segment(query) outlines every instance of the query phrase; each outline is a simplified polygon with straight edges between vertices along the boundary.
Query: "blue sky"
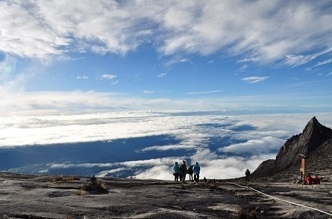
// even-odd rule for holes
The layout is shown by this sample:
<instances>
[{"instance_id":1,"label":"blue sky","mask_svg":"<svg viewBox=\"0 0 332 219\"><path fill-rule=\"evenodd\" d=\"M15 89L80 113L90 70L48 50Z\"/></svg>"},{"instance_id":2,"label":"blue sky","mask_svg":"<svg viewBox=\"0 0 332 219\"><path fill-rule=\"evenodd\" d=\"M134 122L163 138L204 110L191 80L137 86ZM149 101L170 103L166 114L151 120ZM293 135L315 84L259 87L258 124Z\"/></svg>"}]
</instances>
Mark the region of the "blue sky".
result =
<instances>
[{"instance_id":1,"label":"blue sky","mask_svg":"<svg viewBox=\"0 0 332 219\"><path fill-rule=\"evenodd\" d=\"M70 1L31 1L5 0L0 2L0 96L3 101L0 108L3 115L26 112L41 113L59 113L87 111L186 109L194 110L213 109L234 111L238 110L280 112L308 112L331 111L332 53L332 4L330 0L308 1L220 1L216 0L198 1L150 1L146 0L114 1L90 0Z\"/></svg>"},{"instance_id":2,"label":"blue sky","mask_svg":"<svg viewBox=\"0 0 332 219\"><path fill-rule=\"evenodd\" d=\"M2 152L15 151L18 146L69 144L141 138L149 139L155 136L169 136L177 141L166 143L153 142L149 145L137 145L137 153L166 153L165 157L125 159L115 162L109 160L78 164L69 159L67 163L48 164L39 172L46 173L52 168L65 169L69 166L106 168L98 175L103 176L130 168L142 167L151 169L134 172L135 177L168 179L170 175L169 164L184 159L201 162L205 176L226 178L241 176L246 168L255 169L263 160L275 157L278 150L288 138L301 132L308 121L315 115L323 125L331 127L332 97L332 4L331 0L257 1L237 0L174 1L132 0L125 1L95 0L68 1L64 0L1 0L0 5L0 148ZM184 149L191 152L181 154Z\"/></svg>"}]
</instances>

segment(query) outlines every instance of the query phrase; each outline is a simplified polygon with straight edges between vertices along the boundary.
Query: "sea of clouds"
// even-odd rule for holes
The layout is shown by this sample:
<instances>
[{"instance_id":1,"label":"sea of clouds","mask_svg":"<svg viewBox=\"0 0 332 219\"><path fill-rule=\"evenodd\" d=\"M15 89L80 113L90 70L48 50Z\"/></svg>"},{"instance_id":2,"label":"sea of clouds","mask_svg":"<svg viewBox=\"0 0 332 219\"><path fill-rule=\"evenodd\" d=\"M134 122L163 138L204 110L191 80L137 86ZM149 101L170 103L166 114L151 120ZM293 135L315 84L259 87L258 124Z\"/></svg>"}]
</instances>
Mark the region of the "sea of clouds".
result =
<instances>
[{"instance_id":1,"label":"sea of clouds","mask_svg":"<svg viewBox=\"0 0 332 219\"><path fill-rule=\"evenodd\" d=\"M193 164L197 161L201 166L201 177L221 179L243 176L246 169L255 170L262 161L275 157L280 147L292 136L301 133L308 121L314 116L325 126L332 127L332 113L298 114L225 115L220 111L184 112L176 111L154 112L143 112L126 112L96 113L76 115L24 116L0 117L0 171L6 171L23 173L65 175L95 175L101 177L127 177L161 179L173 179L171 168L175 161L186 160L189 164Z\"/></svg>"}]
</instances>

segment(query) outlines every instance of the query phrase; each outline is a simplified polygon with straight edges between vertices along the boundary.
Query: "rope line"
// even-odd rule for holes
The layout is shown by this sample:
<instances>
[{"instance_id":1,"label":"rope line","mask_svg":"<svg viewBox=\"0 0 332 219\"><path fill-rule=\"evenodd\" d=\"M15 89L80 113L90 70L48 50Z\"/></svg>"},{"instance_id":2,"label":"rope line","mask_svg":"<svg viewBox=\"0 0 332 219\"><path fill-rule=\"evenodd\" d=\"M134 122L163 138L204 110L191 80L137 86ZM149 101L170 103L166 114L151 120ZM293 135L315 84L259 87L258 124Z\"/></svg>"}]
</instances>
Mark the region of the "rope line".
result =
<instances>
[{"instance_id":1,"label":"rope line","mask_svg":"<svg viewBox=\"0 0 332 219\"><path fill-rule=\"evenodd\" d=\"M301 204L300 204L293 202L280 198L270 195L253 188L248 186L244 186L234 183L228 183L231 184L236 185L236 186L244 188L248 188L256 192L271 198L279 200L287 203L301 207L302 207L317 211L327 215L332 216L332 214L328 212L312 207Z\"/></svg>"}]
</instances>

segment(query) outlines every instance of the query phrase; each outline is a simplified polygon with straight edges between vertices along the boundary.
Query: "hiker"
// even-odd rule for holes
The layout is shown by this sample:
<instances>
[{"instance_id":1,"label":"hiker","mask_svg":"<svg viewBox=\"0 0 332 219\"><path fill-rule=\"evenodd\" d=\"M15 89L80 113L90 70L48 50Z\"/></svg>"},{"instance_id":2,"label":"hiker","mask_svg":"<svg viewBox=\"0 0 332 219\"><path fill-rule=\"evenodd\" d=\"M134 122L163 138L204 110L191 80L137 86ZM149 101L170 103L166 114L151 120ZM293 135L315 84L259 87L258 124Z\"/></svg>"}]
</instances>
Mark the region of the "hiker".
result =
<instances>
[{"instance_id":1,"label":"hiker","mask_svg":"<svg viewBox=\"0 0 332 219\"><path fill-rule=\"evenodd\" d=\"M246 181L247 182L249 182L250 174L250 172L248 168L245 173Z\"/></svg>"},{"instance_id":2,"label":"hiker","mask_svg":"<svg viewBox=\"0 0 332 219\"><path fill-rule=\"evenodd\" d=\"M194 180L197 184L199 182L200 168L199 164L197 161L193 168L194 176Z\"/></svg>"},{"instance_id":3,"label":"hiker","mask_svg":"<svg viewBox=\"0 0 332 219\"><path fill-rule=\"evenodd\" d=\"M181 178L182 182L185 182L185 180L187 172L186 162L184 159L183 162L180 167Z\"/></svg>"},{"instance_id":4,"label":"hiker","mask_svg":"<svg viewBox=\"0 0 332 219\"><path fill-rule=\"evenodd\" d=\"M174 179L177 183L179 180L179 178L181 174L180 173L180 167L178 163L179 162L175 162L173 167L173 171Z\"/></svg>"},{"instance_id":5,"label":"hiker","mask_svg":"<svg viewBox=\"0 0 332 219\"><path fill-rule=\"evenodd\" d=\"M193 178L193 169L194 165L192 165L187 169L187 173L189 176L189 181L193 182L194 181Z\"/></svg>"},{"instance_id":6,"label":"hiker","mask_svg":"<svg viewBox=\"0 0 332 219\"><path fill-rule=\"evenodd\" d=\"M314 184L320 184L320 179L317 174L313 180Z\"/></svg>"},{"instance_id":7,"label":"hiker","mask_svg":"<svg viewBox=\"0 0 332 219\"><path fill-rule=\"evenodd\" d=\"M97 184L97 180L94 174L90 179L90 185L92 186L96 186Z\"/></svg>"},{"instance_id":8,"label":"hiker","mask_svg":"<svg viewBox=\"0 0 332 219\"><path fill-rule=\"evenodd\" d=\"M309 173L305 178L305 184L309 185L313 184L314 180Z\"/></svg>"}]
</instances>

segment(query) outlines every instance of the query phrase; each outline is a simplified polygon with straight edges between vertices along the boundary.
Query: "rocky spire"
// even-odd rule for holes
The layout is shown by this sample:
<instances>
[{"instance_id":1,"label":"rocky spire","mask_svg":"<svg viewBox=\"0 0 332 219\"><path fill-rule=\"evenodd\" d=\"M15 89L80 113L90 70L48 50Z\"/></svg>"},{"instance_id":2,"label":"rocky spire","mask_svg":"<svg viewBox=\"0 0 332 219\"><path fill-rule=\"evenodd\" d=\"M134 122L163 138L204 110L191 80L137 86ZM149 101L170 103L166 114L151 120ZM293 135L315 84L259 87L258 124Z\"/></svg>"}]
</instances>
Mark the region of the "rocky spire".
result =
<instances>
[{"instance_id":1,"label":"rocky spire","mask_svg":"<svg viewBox=\"0 0 332 219\"><path fill-rule=\"evenodd\" d=\"M316 118L317 117L313 117L307 124L303 130L303 132L288 139L284 145L280 149L277 155L275 160L264 161L254 172L254 174L261 175L265 175L274 174L281 171L286 171L294 170L299 168L300 154L304 155L308 158L313 157L317 160L328 160L332 153L332 130L320 124Z\"/></svg>"},{"instance_id":2,"label":"rocky spire","mask_svg":"<svg viewBox=\"0 0 332 219\"><path fill-rule=\"evenodd\" d=\"M303 154L306 155L317 148L330 134L331 129L328 128L320 124L316 118L317 117L313 117L308 123L305 127L301 135L300 134L299 142L303 147Z\"/></svg>"}]
</instances>

